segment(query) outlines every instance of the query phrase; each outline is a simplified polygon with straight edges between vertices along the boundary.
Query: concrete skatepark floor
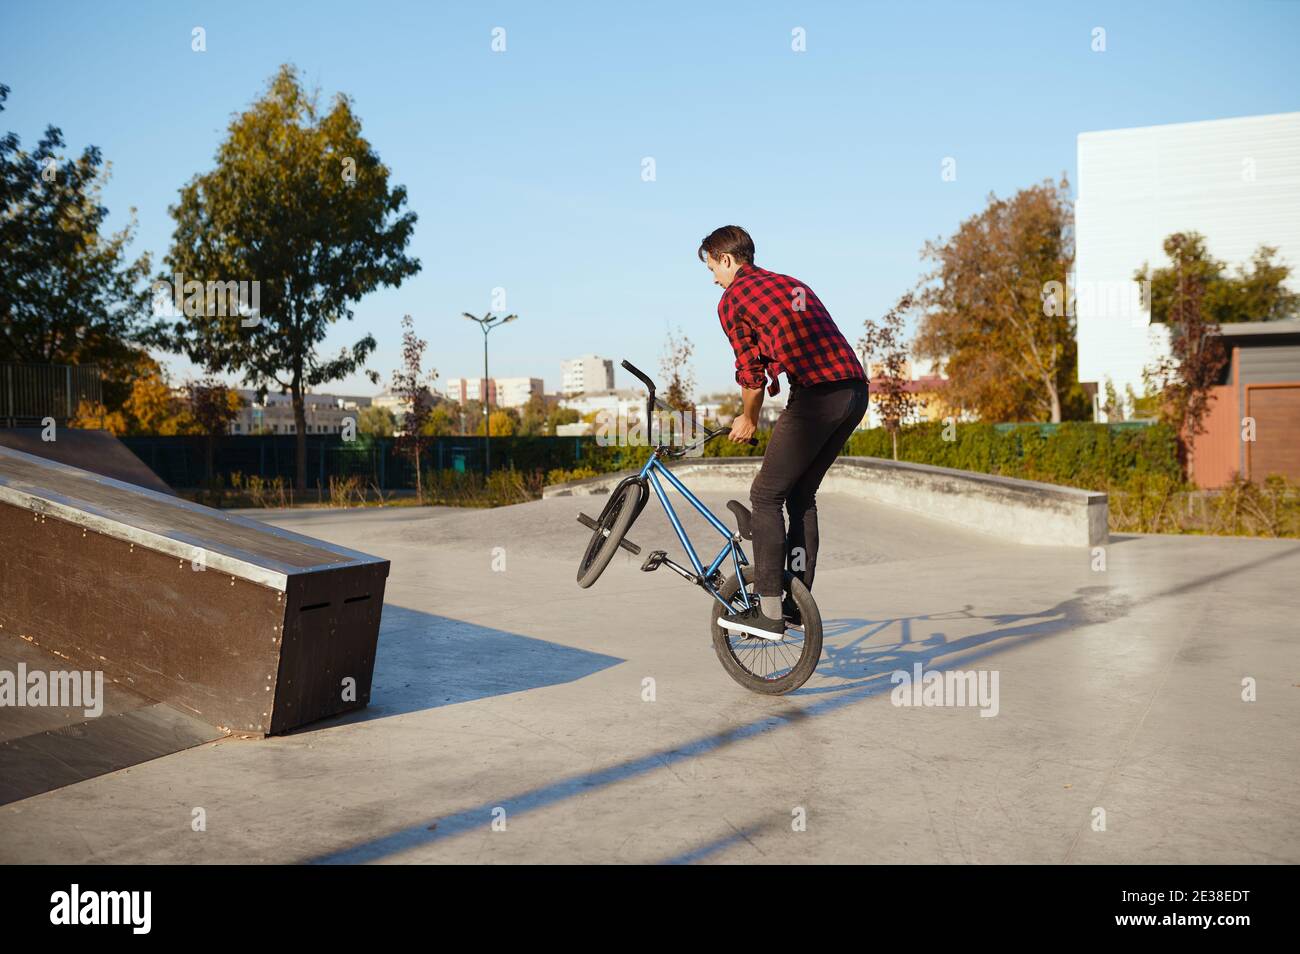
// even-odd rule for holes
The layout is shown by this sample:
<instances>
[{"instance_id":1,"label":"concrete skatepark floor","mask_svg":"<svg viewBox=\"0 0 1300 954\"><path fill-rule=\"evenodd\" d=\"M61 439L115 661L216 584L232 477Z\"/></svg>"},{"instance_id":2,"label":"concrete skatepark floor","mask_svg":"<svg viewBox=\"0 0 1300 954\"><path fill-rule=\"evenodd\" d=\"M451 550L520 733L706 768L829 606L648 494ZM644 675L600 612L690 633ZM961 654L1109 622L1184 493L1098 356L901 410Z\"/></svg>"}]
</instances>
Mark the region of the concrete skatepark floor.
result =
<instances>
[{"instance_id":1,"label":"concrete skatepark floor","mask_svg":"<svg viewBox=\"0 0 1300 954\"><path fill-rule=\"evenodd\" d=\"M640 574L639 559L621 552L592 590L579 590L573 576L587 533L575 521L577 509L598 510L603 498L559 498L492 510L415 508L257 512L271 523L392 560L370 708L268 740L223 739L0 806L0 863L652 862L1293 863L1300 861L1299 624L1300 545L1293 541L1128 536L1112 538L1101 573L1086 549L1022 547L833 494L819 498L824 541L815 590L827 629L820 669L803 689L786 697L760 697L731 682L712 653L706 597L667 572ZM891 704L891 672L927 668L997 671L999 713L987 719L972 707L910 708ZM644 547L678 550L663 514L651 503L629 537ZM1258 702L1242 702L1242 679L1257 680ZM726 495L705 494L720 514ZM199 808L207 830L191 830Z\"/></svg>"}]
</instances>

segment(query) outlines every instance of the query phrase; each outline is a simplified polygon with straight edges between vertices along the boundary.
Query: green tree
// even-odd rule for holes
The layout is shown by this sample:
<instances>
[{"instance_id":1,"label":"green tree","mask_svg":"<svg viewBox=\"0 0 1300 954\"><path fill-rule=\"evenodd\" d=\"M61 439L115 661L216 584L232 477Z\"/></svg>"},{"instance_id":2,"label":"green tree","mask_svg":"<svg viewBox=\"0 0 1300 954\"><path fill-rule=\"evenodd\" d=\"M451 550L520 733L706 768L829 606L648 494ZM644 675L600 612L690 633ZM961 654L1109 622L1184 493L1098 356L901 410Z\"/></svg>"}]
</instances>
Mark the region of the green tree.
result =
<instances>
[{"instance_id":1,"label":"green tree","mask_svg":"<svg viewBox=\"0 0 1300 954\"><path fill-rule=\"evenodd\" d=\"M1151 318L1153 322L1168 323L1178 297L1180 270L1185 282L1195 282L1201 290L1201 305L1205 320L1213 324L1291 319L1300 315L1300 294L1290 291L1284 284L1291 272L1289 267L1274 260L1278 249L1260 244L1253 256L1249 267L1238 265L1234 275L1224 263L1213 258L1208 251L1205 237L1196 232L1174 233L1163 242L1163 248L1172 263L1153 270L1147 262L1133 276L1137 282L1150 281Z\"/></svg>"},{"instance_id":2,"label":"green tree","mask_svg":"<svg viewBox=\"0 0 1300 954\"><path fill-rule=\"evenodd\" d=\"M547 418L548 410L544 397L535 393L524 406L520 415L520 423L519 434L526 436L532 436L543 435L547 433Z\"/></svg>"},{"instance_id":3,"label":"green tree","mask_svg":"<svg viewBox=\"0 0 1300 954\"><path fill-rule=\"evenodd\" d=\"M422 433L426 436L445 436L459 433L460 419L459 409L452 402L441 401L432 408L422 428Z\"/></svg>"},{"instance_id":4,"label":"green tree","mask_svg":"<svg viewBox=\"0 0 1300 954\"><path fill-rule=\"evenodd\" d=\"M555 435L557 425L575 423L581 420L581 416L576 409L556 406L548 413L546 426L548 434Z\"/></svg>"},{"instance_id":5,"label":"green tree","mask_svg":"<svg viewBox=\"0 0 1300 954\"><path fill-rule=\"evenodd\" d=\"M392 437L395 432L397 424L395 416L389 408L372 405L361 409L357 416L357 428L359 433L371 435L378 437Z\"/></svg>"},{"instance_id":6,"label":"green tree","mask_svg":"<svg viewBox=\"0 0 1300 954\"><path fill-rule=\"evenodd\" d=\"M109 170L96 146L87 146L76 160L61 158L65 143L60 129L50 125L32 153L24 152L15 132L0 138L0 362L94 364L103 372L105 405L118 409L130 394L132 379L147 345L155 342L161 323L147 320L149 256L128 262L126 249L136 228L133 208L129 224L116 234L100 234L109 210L99 203ZM0 84L0 112L10 89Z\"/></svg>"},{"instance_id":7,"label":"green tree","mask_svg":"<svg viewBox=\"0 0 1300 954\"><path fill-rule=\"evenodd\" d=\"M263 393L273 385L292 396L297 436L297 487L306 489L305 391L361 370L377 344L369 334L331 358L316 352L334 322L352 319L351 304L380 286L396 286L420 269L419 261L405 254L417 216L404 211L406 188L389 185L389 172L363 134L350 100L340 93L326 112L320 108L317 93L305 93L292 66L281 67L262 98L232 120L212 171L197 176L182 188L179 202L169 210L177 223L167 264L187 282L260 282L256 312L214 307L210 295L201 313L176 321L171 343L210 371L234 371Z\"/></svg>"},{"instance_id":8,"label":"green tree","mask_svg":"<svg viewBox=\"0 0 1300 954\"><path fill-rule=\"evenodd\" d=\"M1177 233L1165 245L1174 264L1175 280L1168 304L1167 319L1170 325L1170 354L1158 360L1144 375L1149 382L1154 382L1161 392L1161 420L1176 428L1180 442L1180 454L1190 477L1195 438L1206 431L1205 421L1213 402L1212 388L1219 383L1229 357L1215 324L1206 320L1206 291L1207 279L1194 260L1189 260L1195 248L1190 236Z\"/></svg>"},{"instance_id":9,"label":"green tree","mask_svg":"<svg viewBox=\"0 0 1300 954\"><path fill-rule=\"evenodd\" d=\"M483 424L484 406L482 402L473 399L463 402L459 407L458 415L463 424L458 433L471 436L483 434Z\"/></svg>"},{"instance_id":10,"label":"green tree","mask_svg":"<svg viewBox=\"0 0 1300 954\"><path fill-rule=\"evenodd\" d=\"M421 455L427 443L425 426L429 419L431 406L428 385L436 376L436 371L424 372L422 368L422 357L428 343L415 334L414 322L407 314L403 319L403 366L393 374L392 392L401 399L404 409L401 425L402 431L397 440L397 449L412 460L417 482L417 499L423 500Z\"/></svg>"}]
</instances>

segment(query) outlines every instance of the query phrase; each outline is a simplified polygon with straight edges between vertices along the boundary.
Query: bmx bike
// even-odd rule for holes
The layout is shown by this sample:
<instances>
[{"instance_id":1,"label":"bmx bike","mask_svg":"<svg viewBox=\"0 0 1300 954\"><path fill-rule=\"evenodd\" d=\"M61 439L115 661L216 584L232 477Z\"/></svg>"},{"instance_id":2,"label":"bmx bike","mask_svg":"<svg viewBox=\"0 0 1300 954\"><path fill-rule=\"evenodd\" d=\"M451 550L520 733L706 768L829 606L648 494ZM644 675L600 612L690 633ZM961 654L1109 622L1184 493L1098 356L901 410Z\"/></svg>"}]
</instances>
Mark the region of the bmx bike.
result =
<instances>
[{"instance_id":1,"label":"bmx bike","mask_svg":"<svg viewBox=\"0 0 1300 954\"><path fill-rule=\"evenodd\" d=\"M663 462L683 457L729 431L725 428L709 431L696 443L672 448L660 439L640 472L620 480L598 518L580 512L577 520L593 532L577 571L579 587L592 587L620 548L638 556L642 549L625 537L653 493L658 498L690 562L690 568L673 561L664 550L651 551L640 568L647 573L665 567L707 592L712 598L710 624L714 650L726 672L745 688L764 694L784 694L802 686L816 669L822 649L822 625L818 607L801 579L787 569L784 575L783 603L787 608L785 632L780 636L757 636L725 629L718 623L723 614L748 608L757 598L752 579L747 579L744 568L750 565L740 541L752 538L750 510L734 498L726 503L737 522L734 531L703 504ZM726 541L717 556L705 567L664 490L663 481L675 488ZM655 410L672 410L655 396L655 382L624 359L622 366L648 386L646 422L653 420ZM733 571L724 577L723 565L729 560Z\"/></svg>"}]
</instances>

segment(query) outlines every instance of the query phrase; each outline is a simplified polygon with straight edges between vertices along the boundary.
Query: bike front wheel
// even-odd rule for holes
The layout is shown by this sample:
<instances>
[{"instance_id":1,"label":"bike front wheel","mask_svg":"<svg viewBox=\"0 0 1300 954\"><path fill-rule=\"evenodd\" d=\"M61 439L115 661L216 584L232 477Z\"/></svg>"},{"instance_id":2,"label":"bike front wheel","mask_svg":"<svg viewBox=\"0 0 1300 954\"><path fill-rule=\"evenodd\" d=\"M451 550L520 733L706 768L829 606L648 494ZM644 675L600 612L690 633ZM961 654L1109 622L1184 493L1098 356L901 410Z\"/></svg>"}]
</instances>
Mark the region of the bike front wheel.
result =
<instances>
[{"instance_id":1,"label":"bike front wheel","mask_svg":"<svg viewBox=\"0 0 1300 954\"><path fill-rule=\"evenodd\" d=\"M612 559L631 524L638 514L641 486L636 483L627 483L611 497L596 522L596 527L581 560L577 575L578 585L584 589L593 585Z\"/></svg>"},{"instance_id":2,"label":"bike front wheel","mask_svg":"<svg viewBox=\"0 0 1300 954\"><path fill-rule=\"evenodd\" d=\"M822 648L822 624L819 610L809 590L797 576L786 572L784 587L798 608L803 624L802 630L788 627L782 640L772 640L726 630L718 623L725 610L717 601L713 601L711 623L713 646L723 667L732 678L746 688L759 693L777 695L787 693L801 687L814 672L819 662ZM720 596L738 609L743 606L736 577L732 573L718 590ZM747 582L750 601L758 601L751 582Z\"/></svg>"}]
</instances>

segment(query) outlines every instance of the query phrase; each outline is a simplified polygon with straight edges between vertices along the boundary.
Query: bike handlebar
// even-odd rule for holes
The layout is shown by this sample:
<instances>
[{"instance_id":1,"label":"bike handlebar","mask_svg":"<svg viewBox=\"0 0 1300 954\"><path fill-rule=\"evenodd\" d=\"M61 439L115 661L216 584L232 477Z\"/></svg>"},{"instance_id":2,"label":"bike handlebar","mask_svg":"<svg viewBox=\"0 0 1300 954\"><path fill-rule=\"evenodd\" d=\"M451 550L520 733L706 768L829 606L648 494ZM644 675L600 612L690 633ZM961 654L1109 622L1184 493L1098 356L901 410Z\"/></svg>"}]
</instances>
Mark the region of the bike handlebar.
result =
<instances>
[{"instance_id":1,"label":"bike handlebar","mask_svg":"<svg viewBox=\"0 0 1300 954\"><path fill-rule=\"evenodd\" d=\"M706 443L716 437L731 433L729 428L724 427L711 432L707 432L704 441ZM759 442L757 437L751 437L747 443L751 446L757 446Z\"/></svg>"},{"instance_id":2,"label":"bike handlebar","mask_svg":"<svg viewBox=\"0 0 1300 954\"><path fill-rule=\"evenodd\" d=\"M628 360L624 359L621 363L623 368L631 373L642 381L650 390L653 394L655 388L654 382L643 372L630 363Z\"/></svg>"},{"instance_id":3,"label":"bike handlebar","mask_svg":"<svg viewBox=\"0 0 1300 954\"><path fill-rule=\"evenodd\" d=\"M672 410L670 407L656 397L656 388L652 379L624 358L621 362L622 367L643 382L648 387L647 410L647 421L653 418L653 412L655 407L665 410ZM730 432L728 428L721 428L712 432L707 432L700 444L704 444L716 437ZM757 446L758 438L751 438L747 443L751 446Z\"/></svg>"}]
</instances>

